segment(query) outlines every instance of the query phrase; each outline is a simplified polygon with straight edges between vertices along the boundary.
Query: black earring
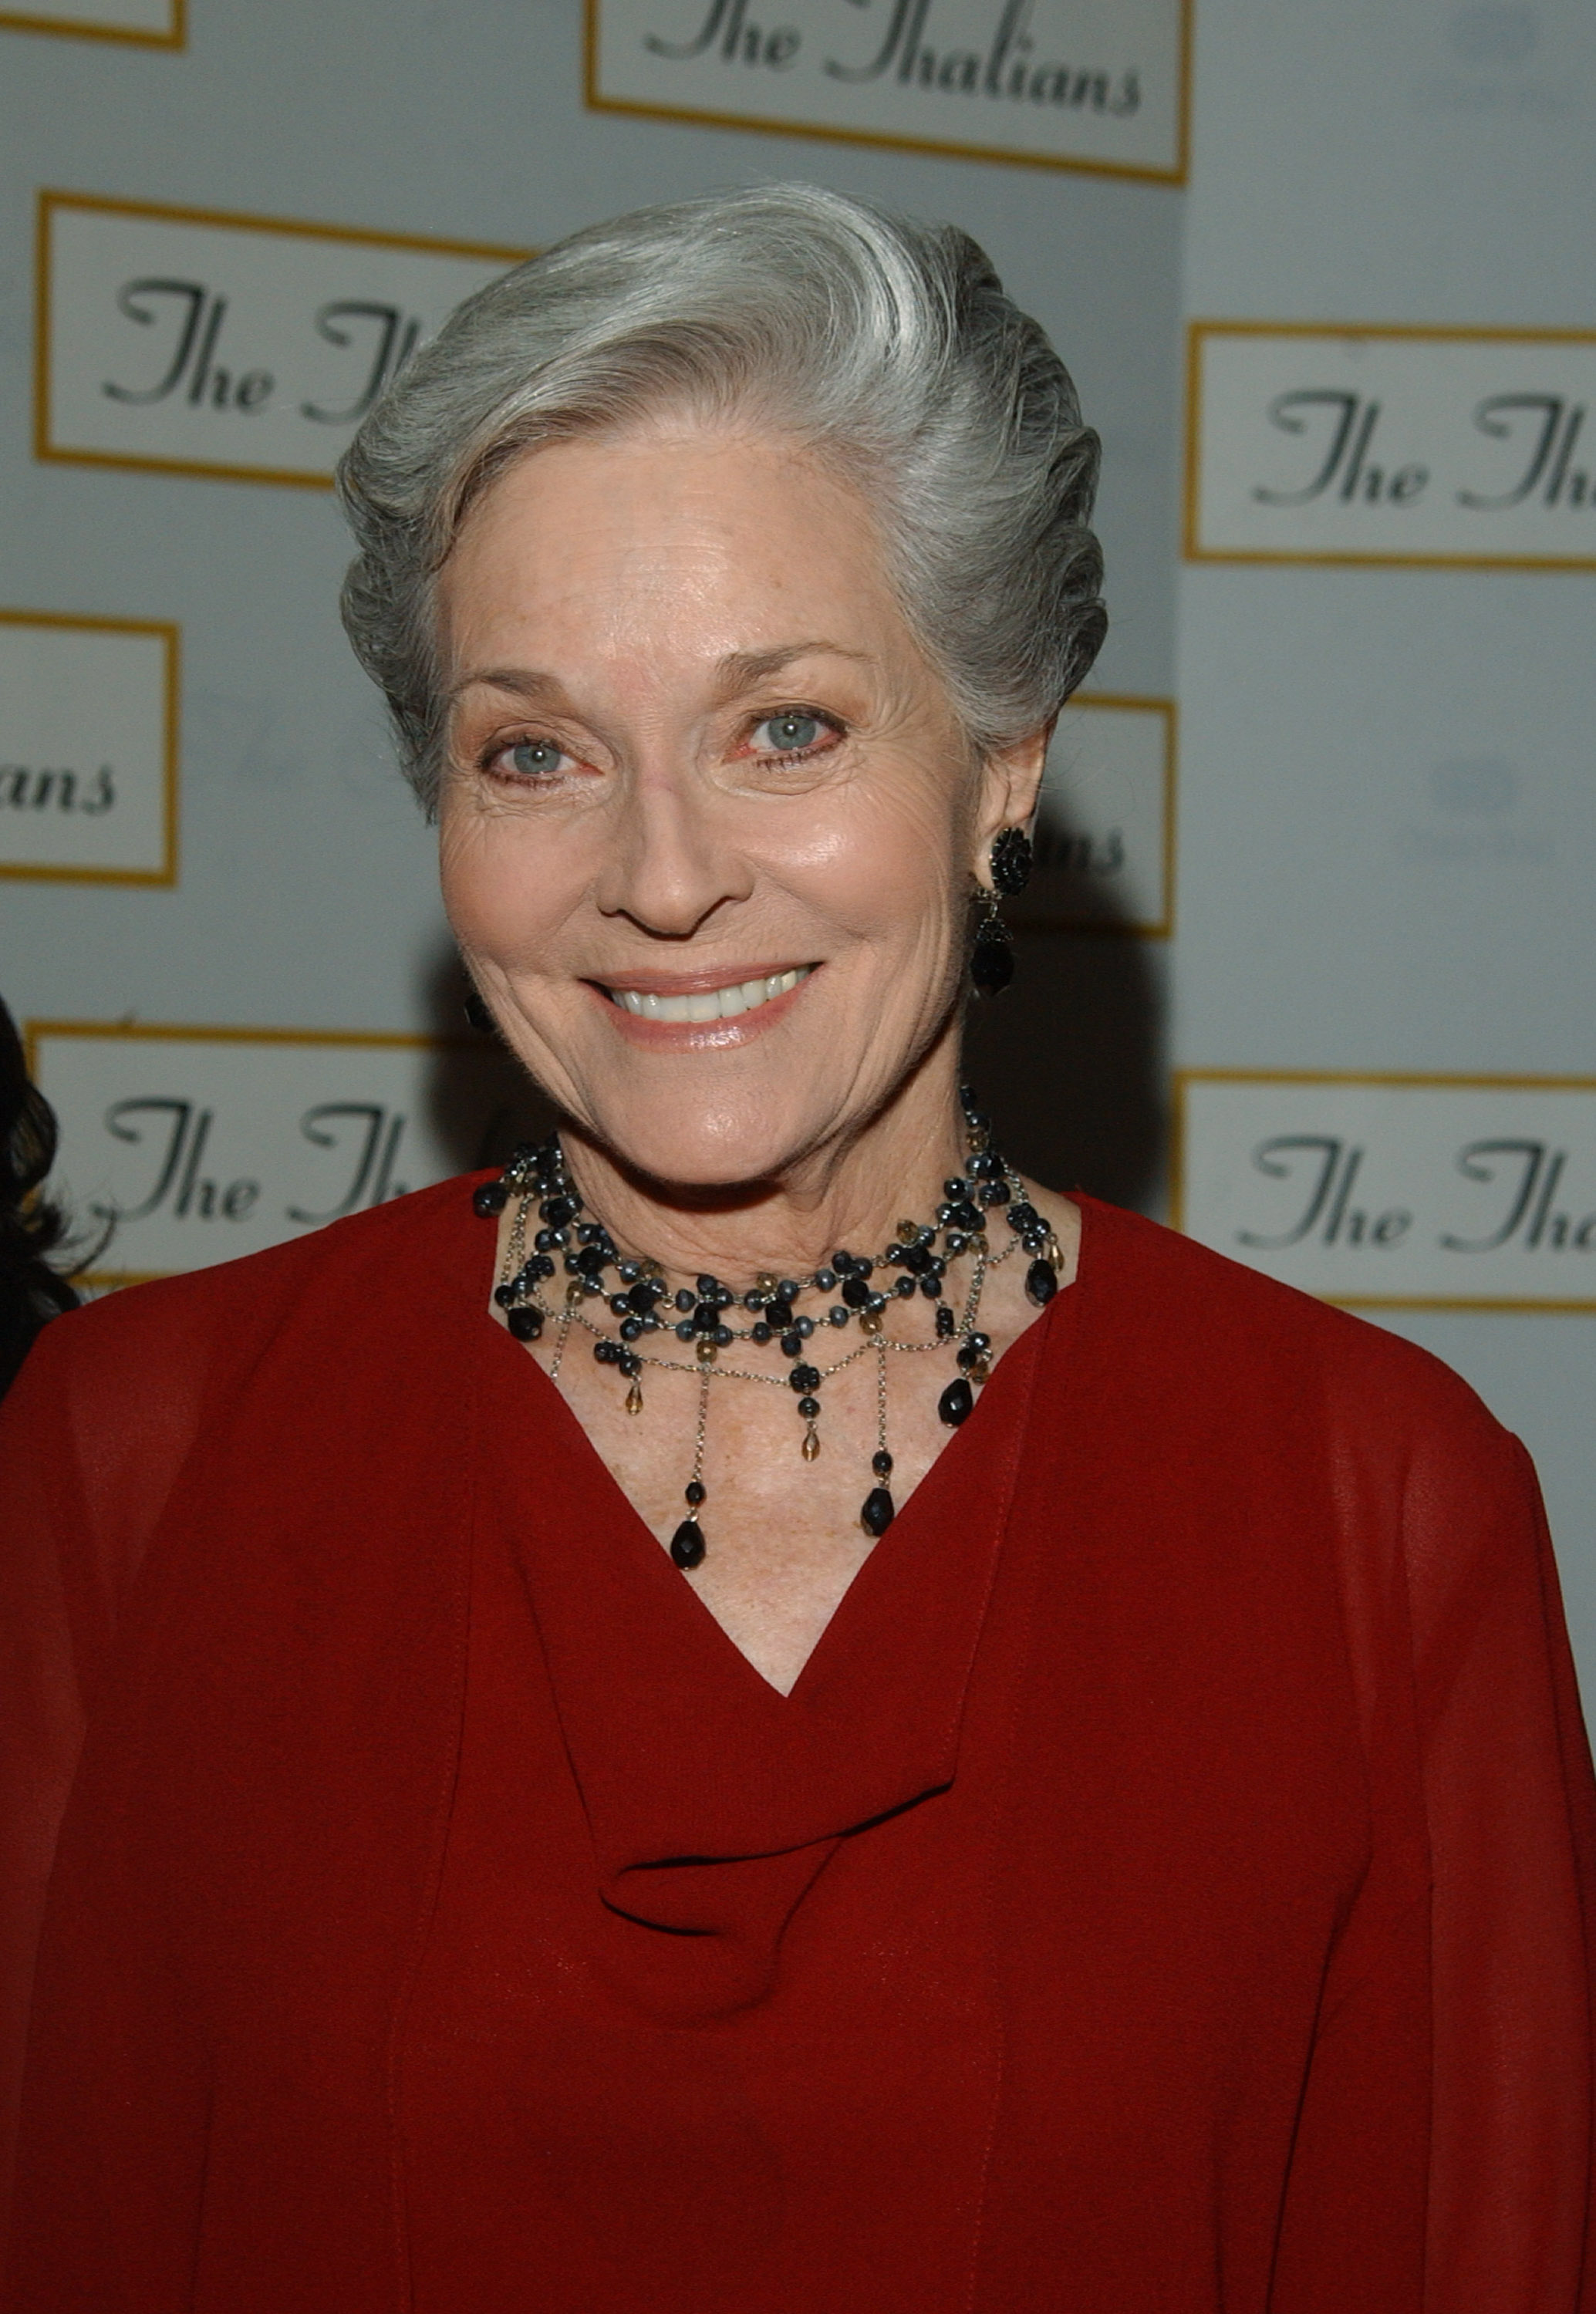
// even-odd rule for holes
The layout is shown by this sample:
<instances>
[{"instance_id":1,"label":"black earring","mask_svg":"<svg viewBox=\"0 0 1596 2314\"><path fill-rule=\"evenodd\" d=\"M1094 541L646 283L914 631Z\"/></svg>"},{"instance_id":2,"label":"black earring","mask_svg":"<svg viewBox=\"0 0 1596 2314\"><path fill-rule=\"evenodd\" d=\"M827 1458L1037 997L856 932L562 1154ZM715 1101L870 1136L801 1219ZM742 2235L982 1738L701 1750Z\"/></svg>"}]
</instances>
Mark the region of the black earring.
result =
<instances>
[{"instance_id":1,"label":"black earring","mask_svg":"<svg viewBox=\"0 0 1596 2314\"><path fill-rule=\"evenodd\" d=\"M992 843L990 857L992 877L996 890L1006 896L1017 896L1024 891L1030 879L1034 864L1033 846L1022 828L1011 825L1002 829Z\"/></svg>"},{"instance_id":2,"label":"black earring","mask_svg":"<svg viewBox=\"0 0 1596 2314\"><path fill-rule=\"evenodd\" d=\"M969 967L974 992L983 996L994 995L1009 985L1014 976L1014 958L1010 936L991 891L978 886L975 896L980 912Z\"/></svg>"},{"instance_id":3,"label":"black earring","mask_svg":"<svg viewBox=\"0 0 1596 2314\"><path fill-rule=\"evenodd\" d=\"M472 1029L484 1032L491 1032L495 1026L493 1018L480 993L473 988L465 998L463 1007L464 1018Z\"/></svg>"}]
</instances>

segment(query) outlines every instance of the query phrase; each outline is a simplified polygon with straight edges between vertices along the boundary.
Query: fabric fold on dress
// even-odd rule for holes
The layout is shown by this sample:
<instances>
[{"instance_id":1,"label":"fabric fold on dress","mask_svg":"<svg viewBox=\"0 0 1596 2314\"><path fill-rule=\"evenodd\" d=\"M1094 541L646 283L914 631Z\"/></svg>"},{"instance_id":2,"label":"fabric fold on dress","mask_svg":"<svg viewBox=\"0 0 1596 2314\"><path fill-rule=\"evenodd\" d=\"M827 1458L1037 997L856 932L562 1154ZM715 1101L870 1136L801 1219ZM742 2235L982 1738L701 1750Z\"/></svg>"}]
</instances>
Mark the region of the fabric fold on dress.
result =
<instances>
[{"instance_id":1,"label":"fabric fold on dress","mask_svg":"<svg viewBox=\"0 0 1596 2314\"><path fill-rule=\"evenodd\" d=\"M840 1843L949 1788L956 1775L965 1700L995 1577L1045 1319L1001 1361L974 1415L938 1459L934 1526L912 1496L865 1563L788 1697L772 1687L723 1633L612 1481L613 1516L594 1530L590 1450L562 1399L517 1348L495 1381L514 1399L535 1391L542 1418L570 1449L547 1457L524 1494L521 1567L569 1759L592 1839L600 1898L636 1935L619 1945L630 1991L655 2011L685 2019L736 2011L769 1990L787 1923ZM606 1680L592 1679L595 1632L603 1633ZM662 1649L660 1629L671 1629L681 1644Z\"/></svg>"}]
</instances>

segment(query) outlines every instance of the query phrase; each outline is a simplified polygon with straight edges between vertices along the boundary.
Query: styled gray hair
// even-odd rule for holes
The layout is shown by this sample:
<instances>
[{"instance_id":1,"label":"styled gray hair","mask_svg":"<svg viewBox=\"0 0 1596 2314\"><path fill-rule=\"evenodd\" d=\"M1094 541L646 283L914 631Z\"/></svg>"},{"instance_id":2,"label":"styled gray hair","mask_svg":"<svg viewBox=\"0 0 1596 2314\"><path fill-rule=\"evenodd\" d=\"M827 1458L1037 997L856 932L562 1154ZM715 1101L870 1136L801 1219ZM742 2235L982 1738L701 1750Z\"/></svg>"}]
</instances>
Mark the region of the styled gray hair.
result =
<instances>
[{"instance_id":1,"label":"styled gray hair","mask_svg":"<svg viewBox=\"0 0 1596 2314\"><path fill-rule=\"evenodd\" d=\"M338 487L358 547L342 593L342 618L357 658L386 695L406 772L428 810L436 804L445 731L435 585L470 508L509 464L540 445L683 414L708 423L748 422L798 438L859 488L872 508L902 610L979 754L1046 725L1089 669L1106 631L1100 549L1089 526L1100 454L1066 370L1039 326L1007 296L987 256L963 231L906 220L806 183L751 188L644 209L580 232L470 297L383 394L340 461Z\"/></svg>"}]
</instances>

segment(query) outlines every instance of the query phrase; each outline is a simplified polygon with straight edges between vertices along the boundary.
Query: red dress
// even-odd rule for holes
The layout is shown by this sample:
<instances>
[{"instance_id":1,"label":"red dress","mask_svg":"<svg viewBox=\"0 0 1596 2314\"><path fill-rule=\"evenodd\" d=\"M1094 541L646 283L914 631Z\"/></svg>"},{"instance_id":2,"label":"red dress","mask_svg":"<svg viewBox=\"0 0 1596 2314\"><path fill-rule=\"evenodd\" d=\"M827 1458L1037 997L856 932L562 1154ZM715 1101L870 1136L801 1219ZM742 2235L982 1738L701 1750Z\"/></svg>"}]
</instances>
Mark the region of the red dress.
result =
<instances>
[{"instance_id":1,"label":"red dress","mask_svg":"<svg viewBox=\"0 0 1596 2314\"><path fill-rule=\"evenodd\" d=\"M0 1420L10 1741L9 1979L28 1983L38 1886L69 1779L34 1989L8 2295L17 2314L1570 2314L1590 2305L1592 1779L1550 1561L1527 1458L1452 1375L1408 1345L1088 1199L1080 1279L1018 1345L870 1559L785 1700L739 1656L630 1509L542 1373L485 1314L492 1238L454 1182L247 1261L122 1294L49 1327Z\"/></svg>"}]
</instances>

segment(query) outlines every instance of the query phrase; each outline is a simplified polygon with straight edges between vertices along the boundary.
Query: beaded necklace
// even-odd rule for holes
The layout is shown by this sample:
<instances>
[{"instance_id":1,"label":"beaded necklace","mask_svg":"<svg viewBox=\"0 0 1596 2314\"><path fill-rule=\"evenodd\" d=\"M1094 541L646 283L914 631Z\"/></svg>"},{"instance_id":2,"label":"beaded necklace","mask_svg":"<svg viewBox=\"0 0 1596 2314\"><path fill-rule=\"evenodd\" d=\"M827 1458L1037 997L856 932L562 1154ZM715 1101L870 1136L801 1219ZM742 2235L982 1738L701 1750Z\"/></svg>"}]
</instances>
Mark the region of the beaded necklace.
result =
<instances>
[{"instance_id":1,"label":"beaded necklace","mask_svg":"<svg viewBox=\"0 0 1596 2314\"><path fill-rule=\"evenodd\" d=\"M644 1366L699 1376L693 1462L683 1493L687 1513L672 1537L669 1555L683 1571L700 1566L709 1547L699 1515L709 1494L702 1477L710 1383L734 1381L790 1389L801 1424L800 1455L810 1462L820 1453L821 1391L826 1381L873 1351L877 1360L877 1448L859 1521L866 1534L878 1540L895 1517L887 1433L887 1356L951 1349L957 1371L937 1400L940 1421L956 1428L967 1418L991 1371L991 1339L977 1325L988 1271L1020 1249L1030 1256L1024 1289L1034 1305L1044 1308L1056 1292L1062 1255L1051 1226L1025 1197L1022 1184L992 1141L990 1124L966 1087L960 1092L970 1150L964 1172L948 1179L933 1223L900 1221L895 1241L873 1259L842 1250L803 1278L763 1273L739 1293L708 1272L672 1294L658 1261L619 1250L604 1225L586 1214L557 1135L540 1146L518 1145L499 1179L479 1186L472 1199L477 1214L489 1219L517 1200L495 1298L515 1338L529 1343L556 1326L551 1376L557 1379L573 1325L595 1336L594 1356L627 1382L626 1412L642 1413ZM904 1342L886 1330L889 1303L919 1294L935 1304L933 1338ZM741 1340L762 1346L774 1339L789 1366L784 1376L721 1364L721 1353ZM812 1362L824 1328L842 1335L855 1323L863 1339L828 1365ZM946 1293L948 1267L967 1253L974 1265L961 1310L957 1312ZM692 1360L658 1355L639 1345L666 1334L694 1347ZM986 1216L1001 1209L1011 1235L1000 1251L990 1248ZM814 1316L797 1306L813 1294L829 1303ZM561 1268L567 1283L551 1303L544 1292ZM540 1223L527 1250L527 1229L534 1204ZM750 1322L727 1322L739 1309Z\"/></svg>"}]
</instances>

